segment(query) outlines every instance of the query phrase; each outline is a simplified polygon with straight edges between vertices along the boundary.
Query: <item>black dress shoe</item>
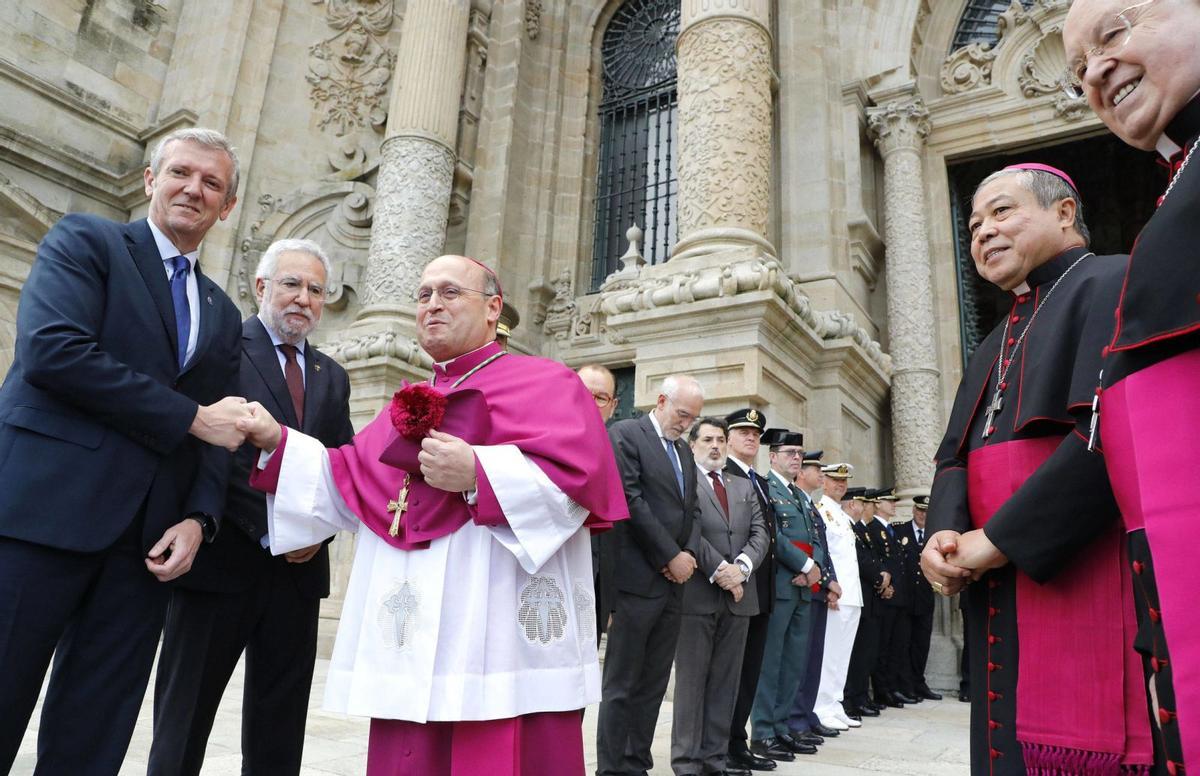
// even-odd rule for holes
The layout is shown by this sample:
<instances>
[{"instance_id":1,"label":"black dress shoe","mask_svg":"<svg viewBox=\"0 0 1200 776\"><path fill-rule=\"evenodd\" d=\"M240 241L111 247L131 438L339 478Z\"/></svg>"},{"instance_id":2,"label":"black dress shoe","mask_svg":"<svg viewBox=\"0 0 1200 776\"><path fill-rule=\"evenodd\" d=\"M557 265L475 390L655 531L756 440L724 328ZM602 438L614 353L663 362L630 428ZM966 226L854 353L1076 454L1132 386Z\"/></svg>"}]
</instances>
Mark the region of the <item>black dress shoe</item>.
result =
<instances>
[{"instance_id":1,"label":"black dress shoe","mask_svg":"<svg viewBox=\"0 0 1200 776\"><path fill-rule=\"evenodd\" d=\"M863 715L860 709L855 708L854 710L845 710L846 717L853 721L860 722L862 721L862 717Z\"/></svg>"},{"instance_id":2,"label":"black dress shoe","mask_svg":"<svg viewBox=\"0 0 1200 776\"><path fill-rule=\"evenodd\" d=\"M899 691L892 692L893 699L904 704L915 704L919 702L919 700L906 693Z\"/></svg>"},{"instance_id":3,"label":"black dress shoe","mask_svg":"<svg viewBox=\"0 0 1200 776\"><path fill-rule=\"evenodd\" d=\"M817 744L808 738L801 738L796 734L789 735L785 734L778 736L777 740L784 746L796 754L815 754L817 751Z\"/></svg>"},{"instance_id":4,"label":"black dress shoe","mask_svg":"<svg viewBox=\"0 0 1200 776\"><path fill-rule=\"evenodd\" d=\"M784 736L780 736L781 739L788 738L791 742L799 744L806 744L814 746L819 746L826 742L824 738L810 731L792 731Z\"/></svg>"},{"instance_id":5,"label":"black dress shoe","mask_svg":"<svg viewBox=\"0 0 1200 776\"><path fill-rule=\"evenodd\" d=\"M794 753L777 738L770 738L752 741L750 745L750 751L756 755L775 761L790 762L795 759Z\"/></svg>"},{"instance_id":6,"label":"black dress shoe","mask_svg":"<svg viewBox=\"0 0 1200 776\"><path fill-rule=\"evenodd\" d=\"M826 738L836 737L840 735L840 731L836 729L827 727L819 724L812 728L812 732L819 736Z\"/></svg>"},{"instance_id":7,"label":"black dress shoe","mask_svg":"<svg viewBox=\"0 0 1200 776\"><path fill-rule=\"evenodd\" d=\"M970 698L968 692L964 691L960 691L958 694L958 700L961 702L970 702Z\"/></svg>"},{"instance_id":8,"label":"black dress shoe","mask_svg":"<svg viewBox=\"0 0 1200 776\"><path fill-rule=\"evenodd\" d=\"M752 776L751 770L744 768L728 767L717 776ZM771 767L774 768L775 766L773 761L767 761L771 763Z\"/></svg>"},{"instance_id":9,"label":"black dress shoe","mask_svg":"<svg viewBox=\"0 0 1200 776\"><path fill-rule=\"evenodd\" d=\"M896 694L890 693L882 697L885 707L901 709L899 708L904 708L904 702L899 699Z\"/></svg>"},{"instance_id":10,"label":"black dress shoe","mask_svg":"<svg viewBox=\"0 0 1200 776\"><path fill-rule=\"evenodd\" d=\"M880 716L880 712L879 708L872 704L867 706L861 707L857 710L862 717L876 717Z\"/></svg>"},{"instance_id":11,"label":"black dress shoe","mask_svg":"<svg viewBox=\"0 0 1200 776\"><path fill-rule=\"evenodd\" d=\"M760 757L752 752L743 743L739 742L736 750L731 746L727 756L727 772L733 773L736 768L752 770L767 771L773 770L777 767L775 761L764 757Z\"/></svg>"},{"instance_id":12,"label":"black dress shoe","mask_svg":"<svg viewBox=\"0 0 1200 776\"><path fill-rule=\"evenodd\" d=\"M917 689L917 696L924 699L938 701L943 699L943 695L935 692L926 686Z\"/></svg>"}]
</instances>

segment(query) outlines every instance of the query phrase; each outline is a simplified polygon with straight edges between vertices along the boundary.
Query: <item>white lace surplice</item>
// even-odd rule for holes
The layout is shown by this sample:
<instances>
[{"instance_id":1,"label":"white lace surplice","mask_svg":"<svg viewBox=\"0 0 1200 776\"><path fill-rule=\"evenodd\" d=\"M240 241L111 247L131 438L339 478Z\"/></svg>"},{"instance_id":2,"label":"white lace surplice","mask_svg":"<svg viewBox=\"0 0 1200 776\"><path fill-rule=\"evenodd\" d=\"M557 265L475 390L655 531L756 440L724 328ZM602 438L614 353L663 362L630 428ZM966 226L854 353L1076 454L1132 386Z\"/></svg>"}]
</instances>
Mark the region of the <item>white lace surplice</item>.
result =
<instances>
[{"instance_id":1,"label":"white lace surplice","mask_svg":"<svg viewBox=\"0 0 1200 776\"><path fill-rule=\"evenodd\" d=\"M327 680L324 708L347 714L414 721L503 719L534 712L578 709L600 699L591 554L588 530L581 527L588 512L569 498L513 445L474 448L509 524L491 529L471 523L417 551L397 550L362 525L335 488L327 452L317 440L289 429L276 496L267 496L270 548L275 555L314 544L341 530L357 533L357 545Z\"/></svg>"}]
</instances>

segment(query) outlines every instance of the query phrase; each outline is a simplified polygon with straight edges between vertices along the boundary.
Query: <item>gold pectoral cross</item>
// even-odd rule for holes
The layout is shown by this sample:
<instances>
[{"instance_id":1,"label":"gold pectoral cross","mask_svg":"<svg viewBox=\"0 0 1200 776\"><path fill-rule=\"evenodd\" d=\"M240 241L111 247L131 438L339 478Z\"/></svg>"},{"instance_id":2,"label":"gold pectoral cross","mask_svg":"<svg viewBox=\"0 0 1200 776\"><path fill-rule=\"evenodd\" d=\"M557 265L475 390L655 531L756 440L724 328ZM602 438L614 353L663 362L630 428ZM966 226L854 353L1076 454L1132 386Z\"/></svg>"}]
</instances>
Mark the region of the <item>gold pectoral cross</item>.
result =
<instances>
[{"instance_id":1,"label":"gold pectoral cross","mask_svg":"<svg viewBox=\"0 0 1200 776\"><path fill-rule=\"evenodd\" d=\"M389 535L393 537L397 536L399 531L401 519L408 507L408 489L410 481L410 475L406 474L403 483L396 500L389 500L386 511L394 513L394 518L389 530Z\"/></svg>"}]
</instances>

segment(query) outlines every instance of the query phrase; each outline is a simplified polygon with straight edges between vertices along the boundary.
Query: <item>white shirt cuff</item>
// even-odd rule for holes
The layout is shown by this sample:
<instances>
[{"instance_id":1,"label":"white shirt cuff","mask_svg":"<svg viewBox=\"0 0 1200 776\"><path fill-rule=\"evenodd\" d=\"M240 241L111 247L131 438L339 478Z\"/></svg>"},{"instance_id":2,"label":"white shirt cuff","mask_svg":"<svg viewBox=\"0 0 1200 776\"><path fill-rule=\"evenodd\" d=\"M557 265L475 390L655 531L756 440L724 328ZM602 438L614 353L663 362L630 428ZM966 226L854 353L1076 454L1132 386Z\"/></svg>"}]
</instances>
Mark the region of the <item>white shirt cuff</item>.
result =
<instances>
[{"instance_id":1,"label":"white shirt cuff","mask_svg":"<svg viewBox=\"0 0 1200 776\"><path fill-rule=\"evenodd\" d=\"M801 573L807 574L811 570L815 563L810 556L802 568Z\"/></svg>"}]
</instances>

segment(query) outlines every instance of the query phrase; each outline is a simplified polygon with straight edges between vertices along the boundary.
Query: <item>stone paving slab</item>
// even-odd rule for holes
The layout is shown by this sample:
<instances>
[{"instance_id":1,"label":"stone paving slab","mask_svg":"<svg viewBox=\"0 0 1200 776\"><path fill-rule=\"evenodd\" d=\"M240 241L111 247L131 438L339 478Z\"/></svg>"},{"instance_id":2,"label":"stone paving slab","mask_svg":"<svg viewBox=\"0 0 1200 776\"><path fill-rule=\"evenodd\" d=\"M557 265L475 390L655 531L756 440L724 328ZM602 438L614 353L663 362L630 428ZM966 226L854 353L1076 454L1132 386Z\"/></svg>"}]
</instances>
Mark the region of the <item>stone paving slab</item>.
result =
<instances>
[{"instance_id":1,"label":"stone paving slab","mask_svg":"<svg viewBox=\"0 0 1200 776\"><path fill-rule=\"evenodd\" d=\"M961 776L969 773L967 731L969 706L953 699L936 702L926 702L901 710L888 709L881 717L864 720L863 727L828 740L816 755L799 757L794 763L782 763L773 773L779 776ZM362 776L365 772L368 720L325 712L320 707L328 660L318 661L310 705L302 776ZM225 695L211 735L202 776L238 776L240 772L240 712L244 666L239 664ZM121 776L145 775L152 730L151 692L147 692ZM672 705L668 697L661 710L652 751L656 763L652 776L671 776L669 757ZM36 756L36 733L40 702L11 772L12 776L30 776ZM594 773L597 706L587 708L584 725L589 774Z\"/></svg>"}]
</instances>

